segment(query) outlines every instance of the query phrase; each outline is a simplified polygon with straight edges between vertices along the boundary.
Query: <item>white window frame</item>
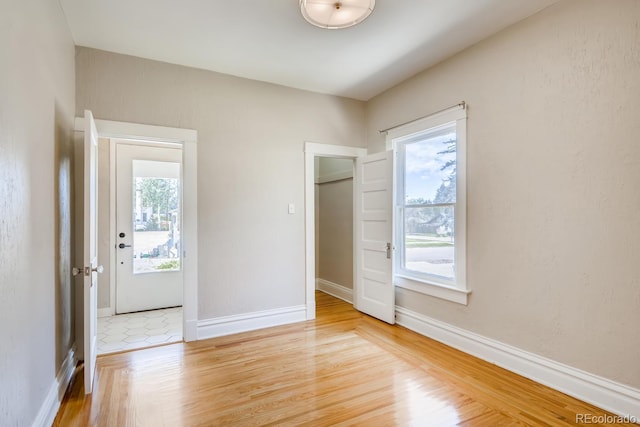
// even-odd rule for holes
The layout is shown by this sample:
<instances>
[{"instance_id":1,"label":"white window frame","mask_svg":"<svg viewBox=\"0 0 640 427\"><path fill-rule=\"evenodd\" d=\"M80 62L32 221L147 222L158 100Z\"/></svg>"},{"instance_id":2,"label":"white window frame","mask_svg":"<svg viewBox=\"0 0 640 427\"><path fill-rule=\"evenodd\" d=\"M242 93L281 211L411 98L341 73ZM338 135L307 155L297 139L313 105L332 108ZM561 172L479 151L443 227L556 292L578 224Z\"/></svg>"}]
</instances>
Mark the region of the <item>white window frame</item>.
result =
<instances>
[{"instance_id":1,"label":"white window frame","mask_svg":"<svg viewBox=\"0 0 640 427\"><path fill-rule=\"evenodd\" d=\"M393 220L395 249L393 263L393 279L396 286L450 301L466 305L471 291L467 288L466 271L466 145L467 141L466 122L467 117L465 105L461 105L397 127L387 131L386 142L386 148L394 151L395 172L394 199L394 215ZM454 245L455 263L455 281L424 274L414 274L400 268L402 264L402 250L404 234L402 204L398 201L404 194L404 158L400 158L402 144L416 134L423 133L435 128L443 126L452 122L456 122L456 133L457 137L456 150L456 189Z\"/></svg>"}]
</instances>

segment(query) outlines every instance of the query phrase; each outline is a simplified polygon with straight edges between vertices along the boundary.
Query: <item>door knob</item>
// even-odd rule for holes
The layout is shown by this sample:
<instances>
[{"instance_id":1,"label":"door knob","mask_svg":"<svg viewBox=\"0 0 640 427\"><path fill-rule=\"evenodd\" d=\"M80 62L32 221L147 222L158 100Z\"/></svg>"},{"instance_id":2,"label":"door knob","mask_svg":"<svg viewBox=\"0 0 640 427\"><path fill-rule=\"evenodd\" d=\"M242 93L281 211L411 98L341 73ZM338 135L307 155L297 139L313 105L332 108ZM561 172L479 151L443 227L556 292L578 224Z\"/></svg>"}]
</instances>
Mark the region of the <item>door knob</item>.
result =
<instances>
[{"instance_id":1,"label":"door knob","mask_svg":"<svg viewBox=\"0 0 640 427\"><path fill-rule=\"evenodd\" d=\"M104 267L101 265L93 268L89 267L84 267L84 269L79 268L77 267L73 267L72 272L73 276L77 276L83 271L85 276L90 276L91 272L95 272L101 275L104 271Z\"/></svg>"},{"instance_id":2,"label":"door knob","mask_svg":"<svg viewBox=\"0 0 640 427\"><path fill-rule=\"evenodd\" d=\"M131 247L131 245L127 245L123 243L121 243L117 246L121 249L123 249L127 247Z\"/></svg>"}]
</instances>

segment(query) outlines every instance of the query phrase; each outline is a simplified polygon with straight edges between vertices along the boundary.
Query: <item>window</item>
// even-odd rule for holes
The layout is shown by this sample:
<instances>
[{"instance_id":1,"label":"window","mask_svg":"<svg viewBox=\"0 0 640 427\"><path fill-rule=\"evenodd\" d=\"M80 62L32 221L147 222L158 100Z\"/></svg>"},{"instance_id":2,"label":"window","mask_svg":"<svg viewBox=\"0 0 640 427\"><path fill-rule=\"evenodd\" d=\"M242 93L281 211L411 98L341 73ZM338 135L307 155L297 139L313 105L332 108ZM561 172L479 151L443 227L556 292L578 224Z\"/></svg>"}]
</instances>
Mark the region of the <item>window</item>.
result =
<instances>
[{"instance_id":1,"label":"window","mask_svg":"<svg viewBox=\"0 0 640 427\"><path fill-rule=\"evenodd\" d=\"M395 236L394 282L398 286L465 304L467 300L465 253L466 215L465 154L466 142L466 112L461 106L397 128L388 132L388 141L396 153L395 181L396 185L394 218Z\"/></svg>"},{"instance_id":2,"label":"window","mask_svg":"<svg viewBox=\"0 0 640 427\"><path fill-rule=\"evenodd\" d=\"M180 271L181 266L180 247L181 242L180 209L180 163L162 161L140 160L133 160L132 167L133 195L131 217L133 221L134 230L133 235L133 274L168 272Z\"/></svg>"}]
</instances>

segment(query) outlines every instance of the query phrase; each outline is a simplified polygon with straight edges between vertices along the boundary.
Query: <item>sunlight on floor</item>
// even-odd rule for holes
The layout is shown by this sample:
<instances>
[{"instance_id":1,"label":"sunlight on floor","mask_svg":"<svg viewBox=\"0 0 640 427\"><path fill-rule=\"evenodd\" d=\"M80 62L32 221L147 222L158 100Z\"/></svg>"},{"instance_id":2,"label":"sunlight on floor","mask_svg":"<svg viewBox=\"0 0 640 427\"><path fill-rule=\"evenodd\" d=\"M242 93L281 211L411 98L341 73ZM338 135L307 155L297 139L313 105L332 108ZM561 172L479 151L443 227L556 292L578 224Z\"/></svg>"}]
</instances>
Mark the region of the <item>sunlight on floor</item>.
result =
<instances>
[{"instance_id":1,"label":"sunlight on floor","mask_svg":"<svg viewBox=\"0 0 640 427\"><path fill-rule=\"evenodd\" d=\"M460 420L456 408L448 402L444 400L436 398L430 395L434 391L429 387L425 387L416 381L410 379L401 381L400 389L406 393L407 397L404 401L408 403L408 408L404 408L397 417L402 425L419 426L444 426L457 425Z\"/></svg>"}]
</instances>

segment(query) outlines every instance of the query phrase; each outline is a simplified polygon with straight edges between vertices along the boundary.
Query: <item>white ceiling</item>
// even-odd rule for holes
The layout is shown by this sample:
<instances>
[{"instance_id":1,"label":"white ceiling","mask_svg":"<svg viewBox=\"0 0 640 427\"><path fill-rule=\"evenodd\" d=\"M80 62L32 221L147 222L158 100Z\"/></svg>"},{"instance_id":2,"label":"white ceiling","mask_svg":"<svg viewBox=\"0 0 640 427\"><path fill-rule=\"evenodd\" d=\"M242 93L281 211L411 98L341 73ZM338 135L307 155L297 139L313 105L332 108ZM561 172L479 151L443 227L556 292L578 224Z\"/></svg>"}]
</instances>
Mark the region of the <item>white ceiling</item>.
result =
<instances>
[{"instance_id":1,"label":"white ceiling","mask_svg":"<svg viewBox=\"0 0 640 427\"><path fill-rule=\"evenodd\" d=\"M76 44L99 49L219 72L311 91L367 100L409 77L514 23L560 0L377 0L375 10L366 21L355 27L338 30L320 29L309 24L301 17L298 0L60 0Z\"/></svg>"}]
</instances>

